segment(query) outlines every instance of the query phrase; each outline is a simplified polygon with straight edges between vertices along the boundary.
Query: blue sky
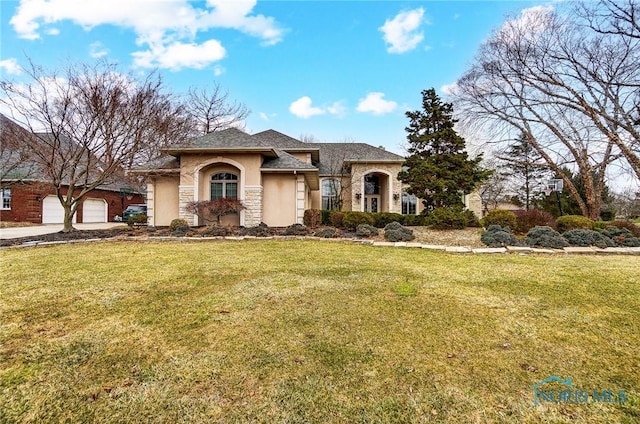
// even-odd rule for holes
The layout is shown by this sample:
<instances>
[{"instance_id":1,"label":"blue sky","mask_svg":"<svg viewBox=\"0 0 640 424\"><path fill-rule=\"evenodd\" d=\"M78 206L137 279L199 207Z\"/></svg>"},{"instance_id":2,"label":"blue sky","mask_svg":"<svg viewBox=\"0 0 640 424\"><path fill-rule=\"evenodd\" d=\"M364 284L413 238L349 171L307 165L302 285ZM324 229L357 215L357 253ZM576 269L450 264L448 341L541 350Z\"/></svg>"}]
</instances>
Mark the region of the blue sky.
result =
<instances>
[{"instance_id":1,"label":"blue sky","mask_svg":"<svg viewBox=\"0 0 640 424\"><path fill-rule=\"evenodd\" d=\"M444 96L448 85L453 84L471 62L480 44L508 18L517 18L533 7L550 6L550 2L500 1L245 1L214 0L195 2L183 0L1 0L2 50L0 54L0 70L3 79L23 79L19 67L27 65L27 58L49 68L59 68L69 61L90 63L100 58L119 63L119 70L146 73L156 68L175 92L186 92L189 87L210 87L216 82L229 93L229 97L245 104L251 111L245 128L252 133L272 128L292 136L312 135L319 141L334 142L348 140L366 142L402 154L406 139L406 111L420 109L422 90L433 87Z\"/></svg>"}]
</instances>

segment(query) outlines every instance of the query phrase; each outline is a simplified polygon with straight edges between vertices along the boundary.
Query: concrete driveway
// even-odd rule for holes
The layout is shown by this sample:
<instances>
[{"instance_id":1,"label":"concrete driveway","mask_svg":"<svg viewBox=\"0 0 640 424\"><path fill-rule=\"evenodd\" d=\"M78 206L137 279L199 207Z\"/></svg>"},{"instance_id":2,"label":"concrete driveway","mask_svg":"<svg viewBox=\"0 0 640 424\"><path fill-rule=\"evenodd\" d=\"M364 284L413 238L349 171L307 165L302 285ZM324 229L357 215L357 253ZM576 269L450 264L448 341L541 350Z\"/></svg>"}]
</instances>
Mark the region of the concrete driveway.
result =
<instances>
[{"instance_id":1,"label":"concrete driveway","mask_svg":"<svg viewBox=\"0 0 640 424\"><path fill-rule=\"evenodd\" d=\"M22 227L2 228L0 230L0 239L8 239L26 237L35 236L59 232L63 229L63 224L47 224L43 225ZM109 223L78 223L74 224L74 227L79 230L91 230L108 229L121 226L126 226L126 224L115 222L111 222Z\"/></svg>"}]
</instances>

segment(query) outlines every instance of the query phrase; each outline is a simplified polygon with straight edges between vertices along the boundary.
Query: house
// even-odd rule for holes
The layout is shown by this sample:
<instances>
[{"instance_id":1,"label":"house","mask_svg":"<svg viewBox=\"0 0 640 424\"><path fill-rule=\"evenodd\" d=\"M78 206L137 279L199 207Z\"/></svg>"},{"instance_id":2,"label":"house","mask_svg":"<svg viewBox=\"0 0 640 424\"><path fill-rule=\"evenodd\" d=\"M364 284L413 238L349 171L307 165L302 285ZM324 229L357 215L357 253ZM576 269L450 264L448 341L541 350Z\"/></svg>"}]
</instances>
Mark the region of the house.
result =
<instances>
[{"instance_id":1,"label":"house","mask_svg":"<svg viewBox=\"0 0 640 424\"><path fill-rule=\"evenodd\" d=\"M189 202L215 199L221 197L240 199L246 208L237 215L225 216L222 223L227 225L254 226L262 222L270 226L285 226L303 222L304 211L308 209L335 209L372 212L420 213L422 202L404 192L402 183L396 179L404 161L404 157L364 143L305 143L273 130L250 135L238 129L230 128L162 149L165 157L135 169L131 173L145 176L147 181L147 205L149 225L166 226L175 218L183 218L191 225L205 225L201 218L186 211Z\"/></svg>"},{"instance_id":2,"label":"house","mask_svg":"<svg viewBox=\"0 0 640 424\"><path fill-rule=\"evenodd\" d=\"M46 173L36 162L22 141L31 134L0 113L0 158L1 162L0 179L0 221L43 223L63 223L64 210ZM80 204L74 217L74 222L82 223L111 221L117 216L121 216L124 209L130 204L145 203L143 196L130 187L124 179L102 185L88 193ZM62 189L63 195L68 187L63 185ZM81 190L77 188L73 192L79 194ZM40 137L46 136L40 133Z\"/></svg>"}]
</instances>

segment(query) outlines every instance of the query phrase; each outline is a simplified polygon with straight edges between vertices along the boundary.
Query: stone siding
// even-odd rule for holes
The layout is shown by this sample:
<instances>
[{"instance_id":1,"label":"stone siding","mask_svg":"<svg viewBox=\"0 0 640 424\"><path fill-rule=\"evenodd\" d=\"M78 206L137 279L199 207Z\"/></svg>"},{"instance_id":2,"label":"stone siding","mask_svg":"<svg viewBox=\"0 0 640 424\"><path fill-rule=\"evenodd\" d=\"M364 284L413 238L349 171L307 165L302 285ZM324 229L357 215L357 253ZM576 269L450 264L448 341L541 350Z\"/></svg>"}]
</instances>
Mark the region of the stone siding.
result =
<instances>
[{"instance_id":1,"label":"stone siding","mask_svg":"<svg viewBox=\"0 0 640 424\"><path fill-rule=\"evenodd\" d=\"M246 227L253 227L258 225L262 220L262 210L263 188L262 186L246 186L245 190L243 203L246 209L243 212L245 221L240 223Z\"/></svg>"},{"instance_id":2,"label":"stone siding","mask_svg":"<svg viewBox=\"0 0 640 424\"><path fill-rule=\"evenodd\" d=\"M180 185L179 188L179 217L187 222L191 226L196 225L196 219L194 215L190 213L188 213L185 209L188 203L194 201L194 186Z\"/></svg>"}]
</instances>

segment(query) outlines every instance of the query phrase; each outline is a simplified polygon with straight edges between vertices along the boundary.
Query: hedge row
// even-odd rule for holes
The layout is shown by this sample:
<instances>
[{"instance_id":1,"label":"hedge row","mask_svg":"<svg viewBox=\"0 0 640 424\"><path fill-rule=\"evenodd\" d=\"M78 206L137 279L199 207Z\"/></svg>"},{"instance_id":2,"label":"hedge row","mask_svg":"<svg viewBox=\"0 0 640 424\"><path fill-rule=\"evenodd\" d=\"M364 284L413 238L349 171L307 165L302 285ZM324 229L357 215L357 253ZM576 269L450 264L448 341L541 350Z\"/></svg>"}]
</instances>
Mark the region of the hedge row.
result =
<instances>
[{"instance_id":1,"label":"hedge row","mask_svg":"<svg viewBox=\"0 0 640 424\"><path fill-rule=\"evenodd\" d=\"M523 240L515 237L509 228L498 225L491 225L481 236L481 241L489 247L522 246L550 248L561 248L571 246L579 246L586 247L593 246L601 248L612 247L640 247L640 237L636 236L630 229L616 227L612 225L598 231L590 229L580 228L571 229L561 234L549 226L536 226L529 230Z\"/></svg>"},{"instance_id":2,"label":"hedge row","mask_svg":"<svg viewBox=\"0 0 640 424\"><path fill-rule=\"evenodd\" d=\"M320 226L332 226L340 228L356 229L358 225L365 224L380 228L384 228L393 221L405 226L431 226L436 229L461 229L469 226L480 227L479 221L472 211L453 208L438 208L431 212L419 215L404 215L392 212L382 212L374 213L351 211L337 211L310 209L304 212L304 224L312 228Z\"/></svg>"}]
</instances>

